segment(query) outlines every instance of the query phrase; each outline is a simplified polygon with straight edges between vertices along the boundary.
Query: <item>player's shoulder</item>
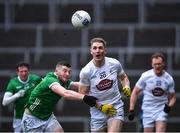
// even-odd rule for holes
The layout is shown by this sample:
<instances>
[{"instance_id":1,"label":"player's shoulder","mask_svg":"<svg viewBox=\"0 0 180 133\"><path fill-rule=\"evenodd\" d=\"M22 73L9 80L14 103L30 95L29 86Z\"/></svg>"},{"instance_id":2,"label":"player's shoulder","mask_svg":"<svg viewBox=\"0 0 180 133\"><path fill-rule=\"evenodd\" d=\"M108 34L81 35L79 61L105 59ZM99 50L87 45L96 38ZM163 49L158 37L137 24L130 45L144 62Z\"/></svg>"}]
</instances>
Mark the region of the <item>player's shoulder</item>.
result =
<instances>
[{"instance_id":1,"label":"player's shoulder","mask_svg":"<svg viewBox=\"0 0 180 133\"><path fill-rule=\"evenodd\" d=\"M173 79L172 75L170 74L166 71L165 70L164 76L165 78L172 81Z\"/></svg>"},{"instance_id":2,"label":"player's shoulder","mask_svg":"<svg viewBox=\"0 0 180 133\"><path fill-rule=\"evenodd\" d=\"M152 76L154 74L153 69L149 69L151 70L148 70L142 73L142 76L145 77Z\"/></svg>"},{"instance_id":3,"label":"player's shoulder","mask_svg":"<svg viewBox=\"0 0 180 133\"><path fill-rule=\"evenodd\" d=\"M115 63L119 62L116 58L108 57L106 55L105 60L111 62L115 62Z\"/></svg>"},{"instance_id":4,"label":"player's shoulder","mask_svg":"<svg viewBox=\"0 0 180 133\"><path fill-rule=\"evenodd\" d=\"M84 66L81 70L82 71L90 71L93 67L94 69L94 64L92 60Z\"/></svg>"},{"instance_id":5,"label":"player's shoulder","mask_svg":"<svg viewBox=\"0 0 180 133\"><path fill-rule=\"evenodd\" d=\"M16 76L18 75L14 76L8 81L10 82L14 82L18 81L18 76Z\"/></svg>"},{"instance_id":6,"label":"player's shoulder","mask_svg":"<svg viewBox=\"0 0 180 133\"><path fill-rule=\"evenodd\" d=\"M56 76L54 72L50 72L46 74L46 75L42 80L44 84L50 84L54 82L59 82L59 80L57 76L57 74Z\"/></svg>"},{"instance_id":7,"label":"player's shoulder","mask_svg":"<svg viewBox=\"0 0 180 133\"><path fill-rule=\"evenodd\" d=\"M11 77L11 78L8 83L8 86L16 86L19 82L18 76L15 76Z\"/></svg>"},{"instance_id":8,"label":"player's shoulder","mask_svg":"<svg viewBox=\"0 0 180 133\"><path fill-rule=\"evenodd\" d=\"M81 77L82 75L87 76L91 74L91 72L92 74L95 69L95 67L93 61L92 60L81 69L80 73Z\"/></svg>"},{"instance_id":9,"label":"player's shoulder","mask_svg":"<svg viewBox=\"0 0 180 133\"><path fill-rule=\"evenodd\" d=\"M110 64L113 65L120 64L119 60L116 59L111 57L105 57L105 61Z\"/></svg>"},{"instance_id":10,"label":"player's shoulder","mask_svg":"<svg viewBox=\"0 0 180 133\"><path fill-rule=\"evenodd\" d=\"M45 76L45 78L57 78L57 77L54 72L48 72Z\"/></svg>"}]
</instances>

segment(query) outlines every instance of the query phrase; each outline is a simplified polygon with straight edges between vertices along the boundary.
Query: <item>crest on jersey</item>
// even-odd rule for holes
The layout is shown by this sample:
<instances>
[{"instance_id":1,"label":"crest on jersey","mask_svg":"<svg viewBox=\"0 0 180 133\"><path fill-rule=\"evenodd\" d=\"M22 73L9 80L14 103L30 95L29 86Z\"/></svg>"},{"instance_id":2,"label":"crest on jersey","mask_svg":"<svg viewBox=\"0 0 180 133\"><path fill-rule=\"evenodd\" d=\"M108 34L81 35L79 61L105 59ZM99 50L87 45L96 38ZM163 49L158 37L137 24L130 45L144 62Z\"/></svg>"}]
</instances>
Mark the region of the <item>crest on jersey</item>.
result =
<instances>
[{"instance_id":1,"label":"crest on jersey","mask_svg":"<svg viewBox=\"0 0 180 133\"><path fill-rule=\"evenodd\" d=\"M155 96L162 96L164 94L164 90L162 88L158 87L157 87L152 90L152 94Z\"/></svg>"},{"instance_id":2,"label":"crest on jersey","mask_svg":"<svg viewBox=\"0 0 180 133\"><path fill-rule=\"evenodd\" d=\"M106 90L111 88L113 84L113 80L105 79L104 79L100 81L98 85L96 85L97 89L101 91Z\"/></svg>"}]
</instances>

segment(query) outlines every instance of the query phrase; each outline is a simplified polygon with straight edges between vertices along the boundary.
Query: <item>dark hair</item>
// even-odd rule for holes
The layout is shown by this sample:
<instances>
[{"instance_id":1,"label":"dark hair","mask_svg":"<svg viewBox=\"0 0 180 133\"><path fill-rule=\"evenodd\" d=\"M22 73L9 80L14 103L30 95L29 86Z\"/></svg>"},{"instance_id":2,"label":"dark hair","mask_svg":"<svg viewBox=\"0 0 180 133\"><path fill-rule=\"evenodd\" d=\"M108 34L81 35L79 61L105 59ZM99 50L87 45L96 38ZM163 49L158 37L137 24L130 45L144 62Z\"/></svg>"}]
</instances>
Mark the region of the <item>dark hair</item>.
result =
<instances>
[{"instance_id":1,"label":"dark hair","mask_svg":"<svg viewBox=\"0 0 180 133\"><path fill-rule=\"evenodd\" d=\"M18 70L18 68L24 66L28 68L29 70L30 68L30 64L26 62L22 61L20 61L16 66L16 70Z\"/></svg>"},{"instance_id":2,"label":"dark hair","mask_svg":"<svg viewBox=\"0 0 180 133\"><path fill-rule=\"evenodd\" d=\"M162 58L162 61L165 62L165 56L161 53L158 52L154 53L151 57L151 62L153 58L158 58L158 57Z\"/></svg>"},{"instance_id":3,"label":"dark hair","mask_svg":"<svg viewBox=\"0 0 180 133\"><path fill-rule=\"evenodd\" d=\"M97 37L90 40L90 47L94 42L98 42L103 43L104 47L106 47L106 42L103 38Z\"/></svg>"},{"instance_id":4,"label":"dark hair","mask_svg":"<svg viewBox=\"0 0 180 133\"><path fill-rule=\"evenodd\" d=\"M71 66L68 62L63 60L64 61L59 61L56 66L57 67L60 65L66 66L66 67L70 68Z\"/></svg>"}]
</instances>

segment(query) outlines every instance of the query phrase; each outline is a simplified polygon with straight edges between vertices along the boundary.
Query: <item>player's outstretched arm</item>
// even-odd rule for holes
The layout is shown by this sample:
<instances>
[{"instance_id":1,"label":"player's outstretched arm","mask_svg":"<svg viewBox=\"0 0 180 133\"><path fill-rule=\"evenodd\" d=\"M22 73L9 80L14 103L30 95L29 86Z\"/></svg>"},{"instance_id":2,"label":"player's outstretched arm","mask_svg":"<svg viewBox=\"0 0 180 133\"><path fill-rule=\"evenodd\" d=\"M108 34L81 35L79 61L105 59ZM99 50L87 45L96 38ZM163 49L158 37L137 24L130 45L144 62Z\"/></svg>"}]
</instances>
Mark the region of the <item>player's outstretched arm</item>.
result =
<instances>
[{"instance_id":1,"label":"player's outstretched arm","mask_svg":"<svg viewBox=\"0 0 180 133\"><path fill-rule=\"evenodd\" d=\"M79 100L83 101L87 104L92 107L96 105L96 102L97 98L95 98L95 97L82 94L76 92L71 90L67 90L59 84L58 83L51 86L52 91L65 98L71 100Z\"/></svg>"}]
</instances>

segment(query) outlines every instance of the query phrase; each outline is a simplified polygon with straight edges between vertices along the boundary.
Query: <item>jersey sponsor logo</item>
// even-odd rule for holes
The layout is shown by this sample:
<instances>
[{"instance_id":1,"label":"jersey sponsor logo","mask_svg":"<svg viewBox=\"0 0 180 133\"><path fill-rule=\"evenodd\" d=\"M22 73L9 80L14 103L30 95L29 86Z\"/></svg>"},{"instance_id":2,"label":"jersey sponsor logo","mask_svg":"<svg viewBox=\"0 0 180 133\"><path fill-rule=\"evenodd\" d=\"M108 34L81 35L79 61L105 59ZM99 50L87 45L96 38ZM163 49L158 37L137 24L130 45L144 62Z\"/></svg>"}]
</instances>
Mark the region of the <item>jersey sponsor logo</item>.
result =
<instances>
[{"instance_id":1,"label":"jersey sponsor logo","mask_svg":"<svg viewBox=\"0 0 180 133\"><path fill-rule=\"evenodd\" d=\"M164 90L162 88L158 87L157 87L152 90L152 94L155 96L162 96L164 94Z\"/></svg>"},{"instance_id":2,"label":"jersey sponsor logo","mask_svg":"<svg viewBox=\"0 0 180 133\"><path fill-rule=\"evenodd\" d=\"M24 86L16 86L16 89L19 89L23 87Z\"/></svg>"},{"instance_id":3,"label":"jersey sponsor logo","mask_svg":"<svg viewBox=\"0 0 180 133\"><path fill-rule=\"evenodd\" d=\"M113 80L105 79L101 81L100 81L98 85L96 85L97 89L101 91L106 90L111 88L113 84Z\"/></svg>"}]
</instances>

